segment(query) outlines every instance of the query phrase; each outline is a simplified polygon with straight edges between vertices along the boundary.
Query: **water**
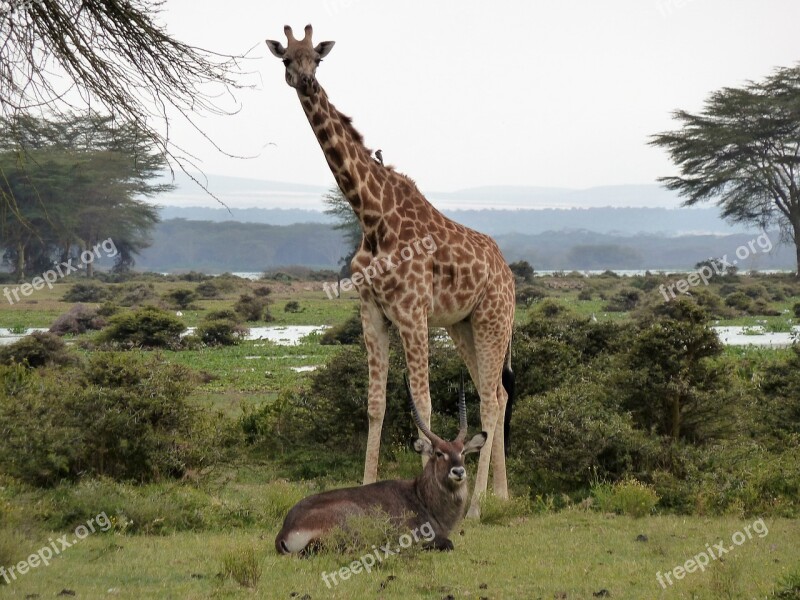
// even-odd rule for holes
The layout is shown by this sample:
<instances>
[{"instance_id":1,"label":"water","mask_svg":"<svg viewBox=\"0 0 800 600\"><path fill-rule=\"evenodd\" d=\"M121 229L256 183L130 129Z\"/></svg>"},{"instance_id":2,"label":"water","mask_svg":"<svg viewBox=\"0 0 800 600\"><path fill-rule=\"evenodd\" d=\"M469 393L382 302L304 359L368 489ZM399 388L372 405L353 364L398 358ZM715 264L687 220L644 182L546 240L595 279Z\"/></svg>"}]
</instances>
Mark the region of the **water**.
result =
<instances>
[{"instance_id":1,"label":"water","mask_svg":"<svg viewBox=\"0 0 800 600\"><path fill-rule=\"evenodd\" d=\"M793 335L800 335L800 326L793 327L792 332L766 332L763 327L725 326L717 326L712 328L717 334L724 345L733 346L746 346L750 345L762 347L777 348L781 348L791 346L793 341Z\"/></svg>"},{"instance_id":2,"label":"water","mask_svg":"<svg viewBox=\"0 0 800 600\"><path fill-rule=\"evenodd\" d=\"M727 326L716 326L711 328L716 332L724 345L735 346L745 346L750 345L762 347L779 348L791 346L793 339L793 333L800 336L800 326L795 326L792 332L767 332L761 327ZM264 326L250 328L250 333L246 339L251 340L265 340L281 346L296 346L308 335L324 331L328 326ZM0 329L0 345L8 345L35 331L48 331L43 328L28 329L25 334L16 334L7 329ZM259 357L249 356L245 359L252 360Z\"/></svg>"},{"instance_id":3,"label":"water","mask_svg":"<svg viewBox=\"0 0 800 600\"><path fill-rule=\"evenodd\" d=\"M266 340L282 346L294 346L299 344L303 338L310 334L324 331L329 326L265 326L263 327L251 327L250 332L246 339L251 340ZM14 343L26 335L37 331L44 332L49 330L44 328L33 328L27 330L25 334L16 334L7 329L0 329L0 345L8 345ZM189 328L188 334L195 328Z\"/></svg>"}]
</instances>

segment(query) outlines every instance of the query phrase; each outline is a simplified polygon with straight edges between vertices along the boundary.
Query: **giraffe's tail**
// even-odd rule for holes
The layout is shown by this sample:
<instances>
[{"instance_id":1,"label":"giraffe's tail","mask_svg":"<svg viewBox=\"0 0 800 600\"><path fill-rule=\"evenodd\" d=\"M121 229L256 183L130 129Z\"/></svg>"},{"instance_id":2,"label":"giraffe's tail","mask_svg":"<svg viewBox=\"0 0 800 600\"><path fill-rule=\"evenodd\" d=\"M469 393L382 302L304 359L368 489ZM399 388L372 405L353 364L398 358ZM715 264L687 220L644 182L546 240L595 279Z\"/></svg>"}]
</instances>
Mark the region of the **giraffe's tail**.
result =
<instances>
[{"instance_id":1,"label":"giraffe's tail","mask_svg":"<svg viewBox=\"0 0 800 600\"><path fill-rule=\"evenodd\" d=\"M512 414L514 400L515 382L515 376L511 366L511 337L509 340L506 363L504 365L502 373L502 384L508 396L504 417L504 450L507 457L510 441L510 425Z\"/></svg>"}]
</instances>

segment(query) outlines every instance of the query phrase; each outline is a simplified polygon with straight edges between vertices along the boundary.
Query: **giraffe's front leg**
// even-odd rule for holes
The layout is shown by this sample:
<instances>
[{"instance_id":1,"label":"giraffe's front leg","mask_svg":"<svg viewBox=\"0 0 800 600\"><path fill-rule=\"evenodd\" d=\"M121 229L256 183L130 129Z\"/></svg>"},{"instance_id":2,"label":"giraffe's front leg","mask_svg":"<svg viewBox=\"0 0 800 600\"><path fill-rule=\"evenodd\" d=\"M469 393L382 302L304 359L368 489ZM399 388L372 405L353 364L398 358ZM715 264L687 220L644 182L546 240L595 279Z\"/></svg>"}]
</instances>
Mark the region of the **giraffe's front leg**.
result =
<instances>
[{"instance_id":1,"label":"giraffe's front leg","mask_svg":"<svg viewBox=\"0 0 800 600\"><path fill-rule=\"evenodd\" d=\"M386 406L386 394L389 360L389 339L387 325L383 314L379 307L367 298L362 297L361 312L362 325L368 358L369 381L368 396L368 411L369 427L364 472L363 483L368 484L376 481L380 449L382 425Z\"/></svg>"},{"instance_id":2,"label":"giraffe's front leg","mask_svg":"<svg viewBox=\"0 0 800 600\"><path fill-rule=\"evenodd\" d=\"M409 380L414 401L418 412L424 424L430 428L431 408L431 402L429 384L429 372L427 315L421 311L413 317L396 325L398 329L404 349ZM422 464L424 468L429 457L422 453Z\"/></svg>"}]
</instances>

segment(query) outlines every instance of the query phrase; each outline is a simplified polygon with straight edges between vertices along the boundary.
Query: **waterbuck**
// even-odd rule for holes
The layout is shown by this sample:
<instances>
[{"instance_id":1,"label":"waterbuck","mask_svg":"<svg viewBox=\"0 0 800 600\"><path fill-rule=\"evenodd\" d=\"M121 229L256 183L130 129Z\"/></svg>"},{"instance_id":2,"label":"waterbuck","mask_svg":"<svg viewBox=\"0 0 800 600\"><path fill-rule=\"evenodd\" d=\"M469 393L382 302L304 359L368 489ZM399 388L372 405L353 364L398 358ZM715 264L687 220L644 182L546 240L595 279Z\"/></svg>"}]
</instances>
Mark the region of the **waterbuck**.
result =
<instances>
[{"instance_id":1,"label":"waterbuck","mask_svg":"<svg viewBox=\"0 0 800 600\"><path fill-rule=\"evenodd\" d=\"M467 474L464 465L464 455L481 450L487 439L486 431L479 433L466 443L467 421L462 377L458 406L459 418L459 433L452 442L445 441L430 431L419 416L407 380L406 384L412 414L415 424L425 437L414 440L415 451L429 458L421 474L413 480L388 480L362 486L333 490L314 495L301 500L288 512L282 528L275 540L276 551L283 554L302 552L319 540L327 532L337 525L344 526L348 516L367 513L378 508L411 530L426 527L433 529L434 537L425 547L441 550L453 550L453 542L447 537L464 515L468 499Z\"/></svg>"}]
</instances>

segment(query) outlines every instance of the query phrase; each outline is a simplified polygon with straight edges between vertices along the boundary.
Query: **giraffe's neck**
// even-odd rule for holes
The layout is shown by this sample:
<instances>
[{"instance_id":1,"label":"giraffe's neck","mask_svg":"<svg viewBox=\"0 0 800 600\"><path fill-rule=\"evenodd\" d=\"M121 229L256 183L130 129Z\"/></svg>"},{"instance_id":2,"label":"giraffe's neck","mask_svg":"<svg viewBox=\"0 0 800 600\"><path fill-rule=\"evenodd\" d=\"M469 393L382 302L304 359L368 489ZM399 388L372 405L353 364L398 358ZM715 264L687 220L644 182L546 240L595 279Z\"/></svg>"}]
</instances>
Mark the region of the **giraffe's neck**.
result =
<instances>
[{"instance_id":1,"label":"giraffe's neck","mask_svg":"<svg viewBox=\"0 0 800 600\"><path fill-rule=\"evenodd\" d=\"M362 137L351 124L349 118L341 114L330 102L324 89L320 88L313 97L299 95L303 109L316 136L336 181L358 218L365 233L373 228L376 217L382 214L381 191L386 175L383 168L372 159L371 151L364 146Z\"/></svg>"}]
</instances>

